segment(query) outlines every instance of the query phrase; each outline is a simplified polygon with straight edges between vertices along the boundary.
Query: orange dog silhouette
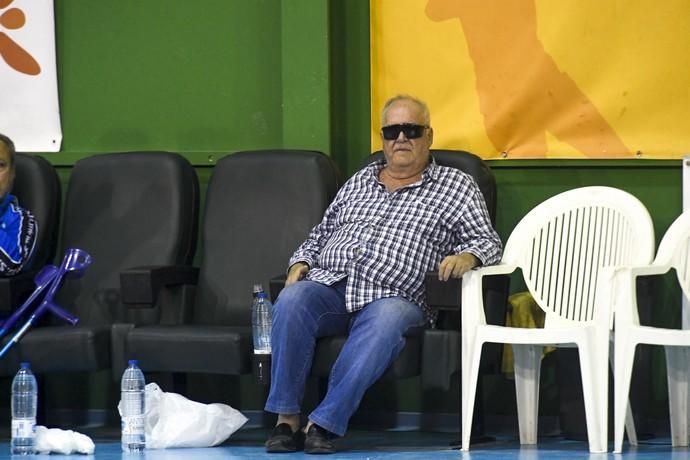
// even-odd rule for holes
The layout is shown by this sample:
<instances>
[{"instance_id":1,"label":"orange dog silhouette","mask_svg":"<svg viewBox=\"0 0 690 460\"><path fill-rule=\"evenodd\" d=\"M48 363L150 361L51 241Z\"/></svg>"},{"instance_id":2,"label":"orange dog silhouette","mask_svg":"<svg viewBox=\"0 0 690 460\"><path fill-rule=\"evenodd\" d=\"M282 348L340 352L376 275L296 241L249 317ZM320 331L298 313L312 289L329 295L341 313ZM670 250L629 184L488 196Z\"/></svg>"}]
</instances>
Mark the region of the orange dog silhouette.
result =
<instances>
[{"instance_id":1,"label":"orange dog silhouette","mask_svg":"<svg viewBox=\"0 0 690 460\"><path fill-rule=\"evenodd\" d=\"M428 0L425 13L433 21L460 19L471 58L474 64L480 109L484 118L487 135L497 150L512 156L526 158L544 157L547 153L546 131L589 157L632 157L631 153L616 133L570 76L559 70L554 60L545 50L537 35L536 5L533 0Z\"/></svg>"}]
</instances>

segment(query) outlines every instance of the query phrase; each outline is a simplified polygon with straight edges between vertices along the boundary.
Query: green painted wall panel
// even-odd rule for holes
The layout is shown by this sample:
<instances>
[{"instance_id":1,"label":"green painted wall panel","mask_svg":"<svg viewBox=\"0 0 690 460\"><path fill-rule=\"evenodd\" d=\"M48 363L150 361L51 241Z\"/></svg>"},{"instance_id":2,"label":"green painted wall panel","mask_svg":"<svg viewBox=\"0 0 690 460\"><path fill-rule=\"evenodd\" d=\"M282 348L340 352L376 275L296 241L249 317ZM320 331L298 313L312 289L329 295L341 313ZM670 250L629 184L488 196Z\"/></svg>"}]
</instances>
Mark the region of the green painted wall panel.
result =
<instances>
[{"instance_id":1,"label":"green painted wall panel","mask_svg":"<svg viewBox=\"0 0 690 460\"><path fill-rule=\"evenodd\" d=\"M343 173L350 174L360 166L363 158L370 151L370 141L368 136L370 123L370 71L369 2L365 0L331 0L330 17L331 43L330 51L331 71L331 150L334 158Z\"/></svg>"},{"instance_id":2,"label":"green painted wall panel","mask_svg":"<svg viewBox=\"0 0 690 460\"><path fill-rule=\"evenodd\" d=\"M313 149L330 154L330 111L331 107L329 85L329 36L328 21L329 1L291 0L282 2L282 33L280 45L282 50L282 78L283 98L282 102L283 122L283 145L288 148Z\"/></svg>"},{"instance_id":3,"label":"green painted wall panel","mask_svg":"<svg viewBox=\"0 0 690 460\"><path fill-rule=\"evenodd\" d=\"M277 0L205 0L198 2L175 0L103 0L97 1L71 0L56 3L56 20L59 86L64 137L62 151L69 153L92 153L129 150L169 150L181 152L213 152L282 146L281 77L281 2Z\"/></svg>"},{"instance_id":4,"label":"green painted wall panel","mask_svg":"<svg viewBox=\"0 0 690 460\"><path fill-rule=\"evenodd\" d=\"M599 166L594 161L584 165L561 164L514 166L503 166L497 161L489 162L496 176L498 191L497 218L497 229L502 238L506 239L521 217L532 208L545 199L563 191L581 186L602 185L620 188L633 194L645 204L654 220L656 237L658 241L669 225L681 211L681 161L668 161L664 165L638 166L620 166L613 164L606 164Z\"/></svg>"}]
</instances>

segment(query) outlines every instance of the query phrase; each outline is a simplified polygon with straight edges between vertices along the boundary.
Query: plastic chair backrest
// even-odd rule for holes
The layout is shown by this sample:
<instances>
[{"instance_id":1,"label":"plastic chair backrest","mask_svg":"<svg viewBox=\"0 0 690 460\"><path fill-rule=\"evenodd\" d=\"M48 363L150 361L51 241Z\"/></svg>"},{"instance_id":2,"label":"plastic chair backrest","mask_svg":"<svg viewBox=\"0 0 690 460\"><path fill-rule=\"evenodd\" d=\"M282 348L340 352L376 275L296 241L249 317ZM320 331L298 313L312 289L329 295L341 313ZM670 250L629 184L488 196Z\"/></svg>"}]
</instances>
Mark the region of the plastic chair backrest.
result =
<instances>
[{"instance_id":1,"label":"plastic chair backrest","mask_svg":"<svg viewBox=\"0 0 690 460\"><path fill-rule=\"evenodd\" d=\"M690 252L690 211L686 211L679 216L671 225L666 232L659 246L656 257L654 261L654 265L663 266L670 268L674 268L680 285L686 297L690 300L690 264L689 260Z\"/></svg>"},{"instance_id":2,"label":"plastic chair backrest","mask_svg":"<svg viewBox=\"0 0 690 460\"><path fill-rule=\"evenodd\" d=\"M545 201L530 211L515 227L505 247L503 263L521 267L526 285L537 303L546 313L545 328L564 321L578 322L599 320L595 309L597 277L601 267L645 263L652 259L654 248L654 237L652 221L645 206L631 194L615 188L594 186L580 188L564 192Z\"/></svg>"}]
</instances>

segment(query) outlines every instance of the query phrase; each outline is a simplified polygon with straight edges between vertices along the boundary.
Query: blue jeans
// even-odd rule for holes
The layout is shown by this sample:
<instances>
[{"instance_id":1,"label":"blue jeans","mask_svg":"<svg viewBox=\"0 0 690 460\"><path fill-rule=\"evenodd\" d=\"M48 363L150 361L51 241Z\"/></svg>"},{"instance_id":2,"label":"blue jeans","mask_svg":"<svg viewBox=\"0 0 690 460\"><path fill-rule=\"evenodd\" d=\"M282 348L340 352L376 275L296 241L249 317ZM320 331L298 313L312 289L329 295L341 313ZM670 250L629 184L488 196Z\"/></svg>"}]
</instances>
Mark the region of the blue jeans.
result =
<instances>
[{"instance_id":1,"label":"blue jeans","mask_svg":"<svg viewBox=\"0 0 690 460\"><path fill-rule=\"evenodd\" d=\"M317 338L335 335L349 335L330 373L327 393L319 405L309 416L309 420L331 432L341 436L346 432L348 421L357 408L365 392L384 372L398 355L405 344L404 333L410 328L424 326L425 316L420 306L399 297L383 298L370 303L361 310L351 313L346 310L344 298L346 279L331 286L306 280L291 284L282 291L275 304L273 312L271 389L265 406L266 411L287 415L300 413L306 379L311 368Z\"/></svg>"}]
</instances>

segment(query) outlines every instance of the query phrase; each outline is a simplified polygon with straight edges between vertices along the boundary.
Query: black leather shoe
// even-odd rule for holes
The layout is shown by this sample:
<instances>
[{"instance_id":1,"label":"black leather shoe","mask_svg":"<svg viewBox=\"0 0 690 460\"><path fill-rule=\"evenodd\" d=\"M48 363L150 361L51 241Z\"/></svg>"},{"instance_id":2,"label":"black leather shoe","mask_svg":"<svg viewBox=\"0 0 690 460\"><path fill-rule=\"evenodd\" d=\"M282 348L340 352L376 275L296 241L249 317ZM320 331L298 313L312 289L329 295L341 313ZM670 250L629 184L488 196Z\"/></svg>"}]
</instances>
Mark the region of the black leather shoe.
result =
<instances>
[{"instance_id":1,"label":"black leather shoe","mask_svg":"<svg viewBox=\"0 0 690 460\"><path fill-rule=\"evenodd\" d=\"M299 428L294 434L289 424L285 423L281 423L274 427L271 435L265 443L266 452L271 453L284 453L295 452L304 448L304 432Z\"/></svg>"},{"instance_id":2,"label":"black leather shoe","mask_svg":"<svg viewBox=\"0 0 690 460\"><path fill-rule=\"evenodd\" d=\"M323 428L315 424L312 424L306 434L306 437L304 443L304 452L308 454L331 454L336 452L335 446L331 440L333 436L332 434Z\"/></svg>"}]
</instances>

